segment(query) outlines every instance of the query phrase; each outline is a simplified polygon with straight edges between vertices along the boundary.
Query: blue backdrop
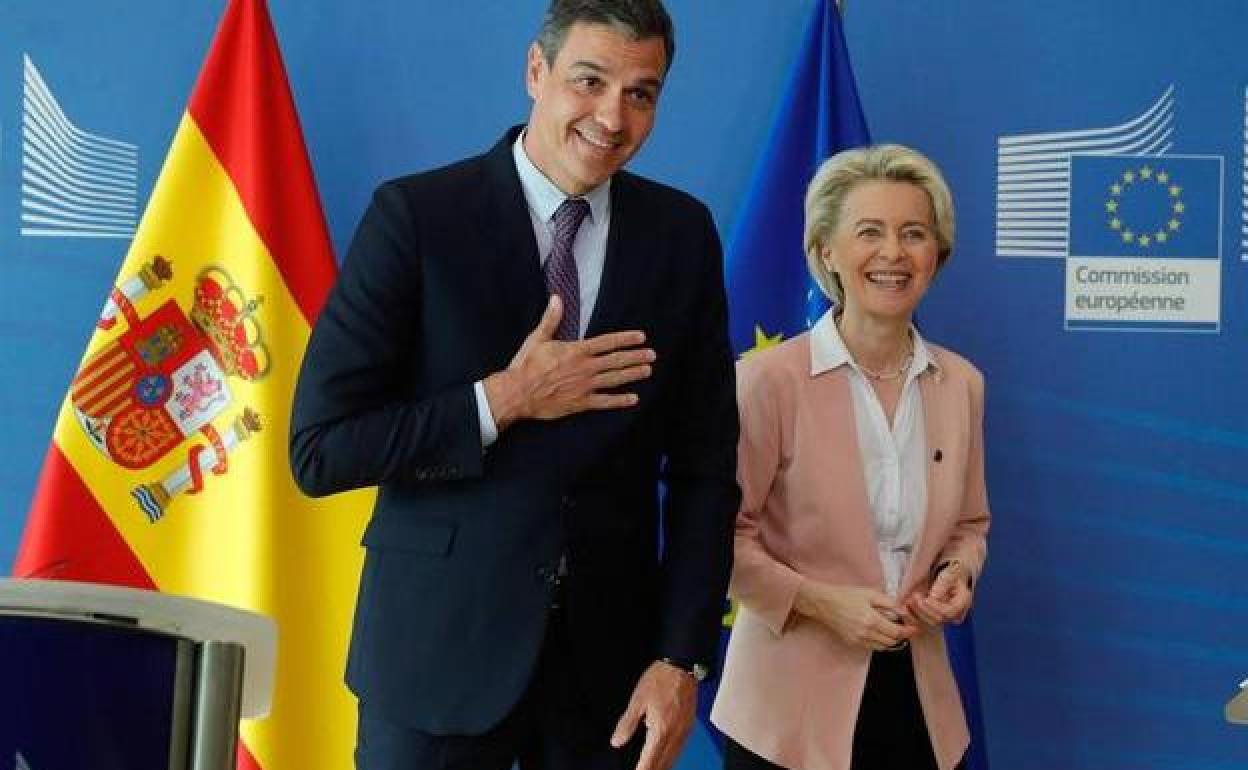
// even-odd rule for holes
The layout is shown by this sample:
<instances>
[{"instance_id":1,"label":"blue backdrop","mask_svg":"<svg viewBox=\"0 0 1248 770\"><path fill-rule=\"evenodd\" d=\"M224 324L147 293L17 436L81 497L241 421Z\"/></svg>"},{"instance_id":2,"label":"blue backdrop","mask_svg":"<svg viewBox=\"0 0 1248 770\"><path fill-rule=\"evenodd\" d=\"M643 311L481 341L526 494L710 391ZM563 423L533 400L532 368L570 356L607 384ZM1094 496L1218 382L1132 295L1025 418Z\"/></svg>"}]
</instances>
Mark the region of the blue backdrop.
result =
<instances>
[{"instance_id":1,"label":"blue backdrop","mask_svg":"<svg viewBox=\"0 0 1248 770\"><path fill-rule=\"evenodd\" d=\"M1221 722L1221 704L1248 669L1248 598L1243 587L1248 547L1248 406L1241 392L1246 372L1244 194L1248 67L1240 57L1248 7L1230 0L1187 6L1155 0L1054 0L1048 2L849 0L844 28L872 138L916 144L945 168L959 205L959 243L921 311L925 334L970 356L988 377L988 484L996 521L974 618L989 762L1000 769L1239 770L1248 765L1248 731ZM126 244L119 236L146 200L223 6L218 2L12 0L0 8L0 260L6 285L0 316L0 558L10 564L54 417ZM473 3L380 0L358 5L319 0L272 0L272 10L336 246L340 254L372 187L381 179L478 152L528 112L522 78L523 53L544 5L543 0ZM633 168L689 190L710 203L726 239L736 224L814 0L669 0L678 28L678 53L654 135ZM53 158L69 142L78 148L97 200L76 202L63 197ZM709 767L707 738L697 735L685 765ZM802 258L778 248L778 264Z\"/></svg>"},{"instance_id":2,"label":"blue backdrop","mask_svg":"<svg viewBox=\"0 0 1248 770\"><path fill-rule=\"evenodd\" d=\"M1248 596L1242 579L1248 571L1248 422L1244 250L1245 61L1238 54L1248 6L1232 2L1179 4L1148 0L1028 3L851 1L846 29L873 138L915 142L945 167L959 203L959 242L922 311L928 334L967 353L984 368L988 384L989 491L995 515L989 571L977 601L975 631L989 754L994 767L1015 770L1066 768L1225 770L1248 766L1248 733L1220 721L1220 706L1248 670ZM1088 210L1064 169L1071 155L1096 152L1118 155L1196 155L1220 158L1222 176L1215 192L1182 185L1191 224L1212 212L1218 253L1184 253L1207 269L1192 278L1212 292L1217 332L1155 331L1157 318L1115 318L1117 331L1075 331L1066 306L1083 288L1066 275L1071 265L1113 259L1185 269L1189 260L1163 259L1154 244L1071 254L1069 238L1090 217L1107 234L1111 179L1104 181ZM1151 209L1132 214L1151 231L1169 220ZM1164 293L1149 285L1114 285L1115 295ZM1127 168L1151 165L1137 158Z\"/></svg>"}]
</instances>

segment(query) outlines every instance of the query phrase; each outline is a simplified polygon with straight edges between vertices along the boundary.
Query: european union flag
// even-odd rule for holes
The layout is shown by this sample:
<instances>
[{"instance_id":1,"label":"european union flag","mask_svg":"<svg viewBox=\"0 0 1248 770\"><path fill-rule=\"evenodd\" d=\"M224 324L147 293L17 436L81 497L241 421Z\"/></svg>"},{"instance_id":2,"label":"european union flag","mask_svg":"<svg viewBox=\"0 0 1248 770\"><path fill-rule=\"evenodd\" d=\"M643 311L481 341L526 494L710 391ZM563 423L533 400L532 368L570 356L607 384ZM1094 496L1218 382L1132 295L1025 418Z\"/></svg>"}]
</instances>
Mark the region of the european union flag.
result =
<instances>
[{"instance_id":1,"label":"european union flag","mask_svg":"<svg viewBox=\"0 0 1248 770\"><path fill-rule=\"evenodd\" d=\"M1108 156L1072 155L1070 181L1070 257L1194 258L1220 258L1221 159L1216 157L1178 156L1120 155Z\"/></svg>"},{"instance_id":2,"label":"european union flag","mask_svg":"<svg viewBox=\"0 0 1248 770\"><path fill-rule=\"evenodd\" d=\"M732 342L737 351L749 350L765 337L790 336L803 331L825 308L821 293L808 278L802 245L804 189L822 160L843 149L868 144L869 138L835 3L820 0L815 4L800 50L728 247L726 278L730 297Z\"/></svg>"}]
</instances>

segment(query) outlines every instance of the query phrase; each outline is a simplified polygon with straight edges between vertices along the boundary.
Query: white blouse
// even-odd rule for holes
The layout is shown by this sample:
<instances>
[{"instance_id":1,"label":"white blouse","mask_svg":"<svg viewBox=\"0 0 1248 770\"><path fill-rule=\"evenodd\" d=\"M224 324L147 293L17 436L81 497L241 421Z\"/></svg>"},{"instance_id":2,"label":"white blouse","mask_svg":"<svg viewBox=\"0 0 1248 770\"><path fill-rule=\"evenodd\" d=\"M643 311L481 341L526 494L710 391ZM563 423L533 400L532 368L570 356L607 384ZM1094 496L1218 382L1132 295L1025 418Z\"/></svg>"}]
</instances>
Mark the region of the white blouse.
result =
<instances>
[{"instance_id":1,"label":"white blouse","mask_svg":"<svg viewBox=\"0 0 1248 770\"><path fill-rule=\"evenodd\" d=\"M847 365L867 497L874 520L876 541L888 593L895 598L921 529L927 503L926 475L927 453L924 411L917 376L936 365L917 330L911 327L914 351L891 427L869 381L848 351L834 321L833 311L829 309L811 330L811 375L815 376Z\"/></svg>"}]
</instances>

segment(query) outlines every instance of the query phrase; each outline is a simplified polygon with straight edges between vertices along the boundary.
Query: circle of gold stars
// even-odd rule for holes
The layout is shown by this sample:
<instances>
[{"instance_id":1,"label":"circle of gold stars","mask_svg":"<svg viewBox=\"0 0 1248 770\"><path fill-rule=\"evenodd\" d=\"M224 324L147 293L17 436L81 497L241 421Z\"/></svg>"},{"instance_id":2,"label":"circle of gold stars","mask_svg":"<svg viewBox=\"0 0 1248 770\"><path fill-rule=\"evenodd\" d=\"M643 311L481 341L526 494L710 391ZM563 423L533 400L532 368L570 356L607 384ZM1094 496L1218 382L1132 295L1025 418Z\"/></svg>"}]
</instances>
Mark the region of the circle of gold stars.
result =
<instances>
[{"instance_id":1,"label":"circle of gold stars","mask_svg":"<svg viewBox=\"0 0 1248 770\"><path fill-rule=\"evenodd\" d=\"M1109 197L1105 204L1108 226L1119 235L1123 243L1145 249L1155 245L1164 245L1179 232L1186 206L1181 197L1183 188L1174 183L1169 173L1164 170L1155 170L1150 166L1144 165L1136 169L1127 169L1109 188ZM1166 214L1168 219L1154 230L1136 229L1122 219L1120 210L1122 198L1134 185L1155 184L1165 188L1170 204Z\"/></svg>"}]
</instances>

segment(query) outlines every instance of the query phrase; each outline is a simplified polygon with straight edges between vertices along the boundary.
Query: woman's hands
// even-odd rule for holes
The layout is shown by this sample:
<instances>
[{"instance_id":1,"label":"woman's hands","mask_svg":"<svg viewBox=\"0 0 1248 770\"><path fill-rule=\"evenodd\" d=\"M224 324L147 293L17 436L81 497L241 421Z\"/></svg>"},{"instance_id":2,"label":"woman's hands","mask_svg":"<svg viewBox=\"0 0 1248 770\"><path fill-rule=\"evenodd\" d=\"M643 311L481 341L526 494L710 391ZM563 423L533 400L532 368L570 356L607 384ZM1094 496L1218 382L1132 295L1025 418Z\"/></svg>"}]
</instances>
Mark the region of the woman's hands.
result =
<instances>
[{"instance_id":1,"label":"woman's hands","mask_svg":"<svg viewBox=\"0 0 1248 770\"><path fill-rule=\"evenodd\" d=\"M922 631L949 623L961 623L970 609L973 595L969 571L959 562L951 561L942 566L925 591L916 591L901 602L881 592L869 588L824 583L807 578L802 581L794 602L794 611L826 626L848 644L874 651L895 648Z\"/></svg>"},{"instance_id":2,"label":"woman's hands","mask_svg":"<svg viewBox=\"0 0 1248 770\"><path fill-rule=\"evenodd\" d=\"M925 626L934 627L949 623L961 623L970 609L972 598L970 574L959 561L949 561L941 567L930 584L926 593L916 591L907 598L904 605L906 613Z\"/></svg>"},{"instance_id":3,"label":"woman's hands","mask_svg":"<svg viewBox=\"0 0 1248 770\"><path fill-rule=\"evenodd\" d=\"M825 625L848 644L874 651L898 647L917 633L920 629L906 615L901 605L889 595L872 589L855 586L835 585L804 579L799 588L794 605L795 611Z\"/></svg>"}]
</instances>

